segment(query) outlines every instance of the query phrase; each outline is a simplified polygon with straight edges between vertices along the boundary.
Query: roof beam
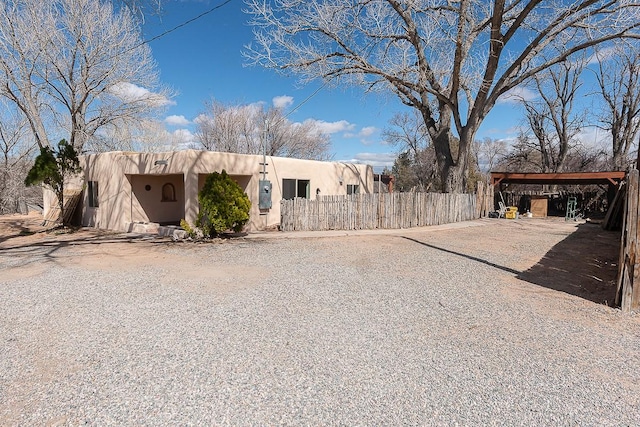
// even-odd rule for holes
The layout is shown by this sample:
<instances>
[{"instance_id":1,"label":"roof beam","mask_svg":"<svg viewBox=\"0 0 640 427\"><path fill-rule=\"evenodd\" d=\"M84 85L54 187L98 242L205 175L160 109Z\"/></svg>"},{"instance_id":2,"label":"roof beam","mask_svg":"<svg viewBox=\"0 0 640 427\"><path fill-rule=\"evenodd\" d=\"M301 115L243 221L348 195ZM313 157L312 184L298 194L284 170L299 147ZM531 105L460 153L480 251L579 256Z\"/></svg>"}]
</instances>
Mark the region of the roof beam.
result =
<instances>
[{"instance_id":1,"label":"roof beam","mask_svg":"<svg viewBox=\"0 0 640 427\"><path fill-rule=\"evenodd\" d=\"M625 178L626 173L623 171L612 171L608 172L581 172L559 173L519 173L497 172L491 172L492 185L496 185L502 183L523 184L578 185L601 184L607 184L616 185Z\"/></svg>"}]
</instances>

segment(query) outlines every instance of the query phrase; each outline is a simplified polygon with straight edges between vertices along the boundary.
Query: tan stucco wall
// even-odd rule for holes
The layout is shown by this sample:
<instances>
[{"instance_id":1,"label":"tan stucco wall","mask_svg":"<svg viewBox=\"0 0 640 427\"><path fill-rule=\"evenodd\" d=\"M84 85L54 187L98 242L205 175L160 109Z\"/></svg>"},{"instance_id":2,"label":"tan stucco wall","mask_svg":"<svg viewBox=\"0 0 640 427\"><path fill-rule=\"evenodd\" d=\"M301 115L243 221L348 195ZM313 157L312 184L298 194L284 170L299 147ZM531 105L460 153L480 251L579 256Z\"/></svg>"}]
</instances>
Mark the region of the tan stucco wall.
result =
<instances>
[{"instance_id":1,"label":"tan stucco wall","mask_svg":"<svg viewBox=\"0 0 640 427\"><path fill-rule=\"evenodd\" d=\"M184 218L184 178L182 174L172 174L170 175L126 175L131 184L133 194L131 208L131 222L179 223L180 220ZM162 192L163 188L166 184L172 184L175 194L175 200L171 201L164 201Z\"/></svg>"},{"instance_id":2,"label":"tan stucco wall","mask_svg":"<svg viewBox=\"0 0 640 427\"><path fill-rule=\"evenodd\" d=\"M82 213L82 225L99 228L123 231L128 231L127 226L131 221L131 184L122 171L115 159L105 154L84 156L80 159L85 179ZM88 181L98 181L98 193L99 207L95 208L89 206L89 196L86 190Z\"/></svg>"},{"instance_id":3,"label":"tan stucco wall","mask_svg":"<svg viewBox=\"0 0 640 427\"><path fill-rule=\"evenodd\" d=\"M258 230L277 225L280 221L280 201L282 197L282 179L309 180L311 197L315 197L317 189L323 195L347 194L347 184L359 185L362 193L371 192L373 187L373 172L371 166L363 165L272 157L267 157L267 179L272 182L272 208L261 212L258 203L258 183L262 176L262 156L189 150L175 152L159 153L136 153L114 152L91 155L82 158L85 181L98 181L100 206L96 208L88 208L88 197L85 193L83 208L83 225L126 231L129 224L136 221L164 222L174 221L179 215L191 223L195 222L198 211L197 195L207 174L224 170L244 188L252 203L248 230ZM175 184L177 203L159 202L161 187L166 181ZM145 191L145 185L151 185L151 190ZM163 213L155 212L156 208Z\"/></svg>"}]
</instances>

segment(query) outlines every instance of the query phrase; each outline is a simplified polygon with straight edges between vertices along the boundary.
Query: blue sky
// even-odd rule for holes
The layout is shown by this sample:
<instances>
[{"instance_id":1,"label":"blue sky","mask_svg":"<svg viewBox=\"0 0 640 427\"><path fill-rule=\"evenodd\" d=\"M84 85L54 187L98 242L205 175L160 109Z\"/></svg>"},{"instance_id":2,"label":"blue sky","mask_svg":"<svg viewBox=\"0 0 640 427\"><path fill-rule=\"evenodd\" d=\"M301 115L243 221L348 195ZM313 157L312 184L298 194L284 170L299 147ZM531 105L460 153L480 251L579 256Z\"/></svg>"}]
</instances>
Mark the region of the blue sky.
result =
<instances>
[{"instance_id":1,"label":"blue sky","mask_svg":"<svg viewBox=\"0 0 640 427\"><path fill-rule=\"evenodd\" d=\"M242 10L244 6L242 0L232 0L230 3L198 20L149 43L161 73L161 82L177 92L173 105L167 109L165 123L169 131L189 134L194 131L193 121L204 109L204 102L212 98L227 104L270 103L285 96L293 98L289 110L295 108L323 84L319 81L301 88L294 77L287 77L257 66L247 66L242 54L243 47L252 41L252 31ZM398 148L384 143L380 133L394 113L408 109L392 95L365 94L359 88L347 87L343 88L323 88L289 117L292 121L317 120L331 132L333 160L367 163L379 168L392 165ZM218 1L200 0L175 0L166 2L162 17L147 16L144 31L144 39L149 39L194 17L216 5ZM519 107L509 104L499 104L486 119L477 138L513 138L521 118Z\"/></svg>"}]
</instances>

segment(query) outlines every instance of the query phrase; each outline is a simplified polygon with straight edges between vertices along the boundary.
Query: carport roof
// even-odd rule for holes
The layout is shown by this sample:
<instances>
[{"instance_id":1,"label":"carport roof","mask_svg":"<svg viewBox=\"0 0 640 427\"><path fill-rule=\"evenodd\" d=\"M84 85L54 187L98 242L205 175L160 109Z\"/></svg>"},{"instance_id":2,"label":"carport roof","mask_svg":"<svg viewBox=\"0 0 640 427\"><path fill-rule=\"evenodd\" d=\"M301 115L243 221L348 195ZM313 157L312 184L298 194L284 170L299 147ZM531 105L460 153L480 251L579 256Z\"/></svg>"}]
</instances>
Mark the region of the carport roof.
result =
<instances>
[{"instance_id":1,"label":"carport roof","mask_svg":"<svg viewBox=\"0 0 640 427\"><path fill-rule=\"evenodd\" d=\"M561 185L578 185L601 184L607 184L616 185L625 178L626 172L622 171L611 171L609 172L587 172L565 173L519 173L497 172L491 172L491 181L493 185L504 183L519 184L538 184Z\"/></svg>"}]
</instances>

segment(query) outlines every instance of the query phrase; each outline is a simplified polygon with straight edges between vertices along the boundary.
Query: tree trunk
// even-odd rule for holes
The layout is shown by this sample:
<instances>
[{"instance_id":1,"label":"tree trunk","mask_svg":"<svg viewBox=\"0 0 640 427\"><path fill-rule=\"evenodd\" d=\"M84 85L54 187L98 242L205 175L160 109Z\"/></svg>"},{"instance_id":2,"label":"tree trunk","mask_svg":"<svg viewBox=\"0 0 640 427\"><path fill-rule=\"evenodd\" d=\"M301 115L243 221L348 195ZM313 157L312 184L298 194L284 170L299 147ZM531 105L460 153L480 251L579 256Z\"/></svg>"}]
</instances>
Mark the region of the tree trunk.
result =
<instances>
[{"instance_id":1,"label":"tree trunk","mask_svg":"<svg viewBox=\"0 0 640 427\"><path fill-rule=\"evenodd\" d=\"M472 141L475 137L476 131L473 127L467 124L461 132L459 140L452 134L450 128L439 132L433 140L436 151L436 155L442 188L440 189L445 193L464 193L467 187L467 181L469 177L469 161L471 154ZM452 148L455 149L455 156L452 152Z\"/></svg>"},{"instance_id":2,"label":"tree trunk","mask_svg":"<svg viewBox=\"0 0 640 427\"><path fill-rule=\"evenodd\" d=\"M449 193L461 193L465 192L468 175L468 170L465 166L461 164L463 162L458 162L448 168L448 174L444 178L444 192Z\"/></svg>"},{"instance_id":3,"label":"tree trunk","mask_svg":"<svg viewBox=\"0 0 640 427\"><path fill-rule=\"evenodd\" d=\"M434 145L436 149L437 161L440 176L441 186L441 190L446 193L463 193L466 187L468 175L468 158L471 145L465 140L461 139L460 141L448 130L439 134L434 140ZM457 146L457 154L455 160L451 148Z\"/></svg>"}]
</instances>

